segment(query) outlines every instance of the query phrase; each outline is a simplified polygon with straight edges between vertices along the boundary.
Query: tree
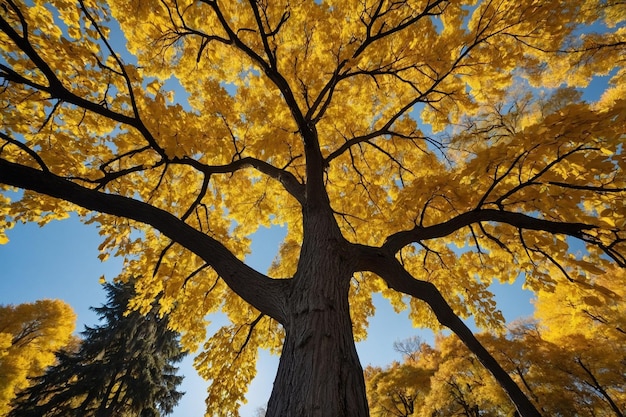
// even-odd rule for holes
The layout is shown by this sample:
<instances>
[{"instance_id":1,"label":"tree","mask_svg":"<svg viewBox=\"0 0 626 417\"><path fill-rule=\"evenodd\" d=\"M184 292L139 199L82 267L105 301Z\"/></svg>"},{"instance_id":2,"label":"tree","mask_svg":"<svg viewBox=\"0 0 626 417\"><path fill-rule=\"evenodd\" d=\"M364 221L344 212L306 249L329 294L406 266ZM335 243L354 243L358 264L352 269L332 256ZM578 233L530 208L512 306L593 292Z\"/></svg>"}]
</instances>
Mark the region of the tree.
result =
<instances>
[{"instance_id":1,"label":"tree","mask_svg":"<svg viewBox=\"0 0 626 417\"><path fill-rule=\"evenodd\" d=\"M364 371L370 414L379 417L410 417L423 407L425 398L429 395L430 387L430 381L438 365L438 355L430 346L417 338L401 342L395 346L396 350L404 354L404 363L395 362L385 369L368 366Z\"/></svg>"},{"instance_id":2,"label":"tree","mask_svg":"<svg viewBox=\"0 0 626 417\"><path fill-rule=\"evenodd\" d=\"M534 321L515 323L508 334L500 335L484 333L477 336L520 385L543 415L583 417L602 416L622 417L626 399L623 388L625 381L624 344L606 344L600 339L592 339L574 331L556 343L549 341L551 331ZM405 356L402 363L394 362L384 369L368 367L366 371L366 383L372 416L430 417L435 416L515 416L515 410L506 400L506 394L495 380L467 349L455 335L444 336L439 334L433 347L425 343L417 346L411 356ZM409 402L412 407L404 407Z\"/></svg>"},{"instance_id":3,"label":"tree","mask_svg":"<svg viewBox=\"0 0 626 417\"><path fill-rule=\"evenodd\" d=\"M624 8L620 2L586 0L537 2L530 0L283 1L157 0L137 2L118 0L66 0L29 4L3 0L0 21L2 57L0 64L2 115L0 183L25 190L21 196L2 205L6 228L15 220L44 222L75 210L86 221L101 224L103 258L112 253L125 257L125 274L141 277L136 308L146 307L162 291L161 306L191 351L205 339L205 315L222 310L232 322L209 338L196 362L199 372L211 382L207 402L215 415L233 414L255 372L256 353L260 347L282 352L279 368L267 409L267 416L368 415L364 379L353 341L366 335L367 318L374 313L371 292L381 291L400 309L408 306L416 325L451 328L500 382L522 416L539 415L530 401L460 319L472 315L480 326L498 327L502 320L488 289L491 282L525 279L527 287L538 290L578 281L582 273L599 274L611 263L626 267L623 128L625 119ZM260 226L282 225L288 230L275 265L265 274L244 264L251 236ZM602 98L589 103L574 99L571 88L584 87L597 75L611 76ZM569 248L575 241L585 248L589 260L582 262L578 247Z\"/></svg>"},{"instance_id":4,"label":"tree","mask_svg":"<svg viewBox=\"0 0 626 417\"><path fill-rule=\"evenodd\" d=\"M157 303L144 315L136 311L126 314L129 302L134 295L133 282L106 284L107 304L94 309L103 323L93 327L87 326L82 333L83 339L77 351L60 350L57 354L57 362L18 395L9 417L93 416L97 417L120 416L156 417L171 413L183 394L175 389L184 379L176 374L176 365L185 355L180 346L177 333L168 329L168 318L159 316Z\"/></svg>"},{"instance_id":5,"label":"tree","mask_svg":"<svg viewBox=\"0 0 626 417\"><path fill-rule=\"evenodd\" d=\"M12 305L0 306L0 416L5 416L10 408L9 404L13 399L18 391L28 386L28 378L37 376L44 372L45 368L53 363L55 358L54 352L71 342L75 324L76 317L70 306L60 300L40 300L33 303L25 303L14 306Z\"/></svg>"}]
</instances>

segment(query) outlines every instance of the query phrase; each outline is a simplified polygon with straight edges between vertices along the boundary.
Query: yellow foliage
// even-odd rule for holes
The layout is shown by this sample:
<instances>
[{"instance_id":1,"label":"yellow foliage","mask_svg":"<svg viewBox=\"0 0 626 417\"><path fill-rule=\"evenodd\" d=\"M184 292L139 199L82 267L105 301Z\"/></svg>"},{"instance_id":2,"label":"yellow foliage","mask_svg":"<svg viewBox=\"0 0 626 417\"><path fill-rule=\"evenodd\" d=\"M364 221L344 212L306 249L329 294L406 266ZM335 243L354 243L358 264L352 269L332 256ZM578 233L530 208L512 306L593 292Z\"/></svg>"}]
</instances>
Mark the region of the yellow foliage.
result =
<instances>
[{"instance_id":1,"label":"yellow foliage","mask_svg":"<svg viewBox=\"0 0 626 417\"><path fill-rule=\"evenodd\" d=\"M54 353L73 341L72 334L75 327L76 316L70 306L59 300L40 300L33 303L27 303L16 305L0 306L0 376L0 416L5 415L10 409L10 402L18 391L28 386L28 378L38 376L43 373L46 367L53 364L55 359Z\"/></svg>"},{"instance_id":2,"label":"yellow foliage","mask_svg":"<svg viewBox=\"0 0 626 417\"><path fill-rule=\"evenodd\" d=\"M548 340L558 344L563 338L573 334L581 334L588 338L600 341L608 345L626 343L626 306L624 302L626 298L626 271L622 268L611 266L604 271L598 270L592 265L584 280L569 283L563 283L555 287L553 291L541 291L537 293L536 310L536 315L549 330L543 336Z\"/></svg>"},{"instance_id":3,"label":"yellow foliage","mask_svg":"<svg viewBox=\"0 0 626 417\"><path fill-rule=\"evenodd\" d=\"M355 339L366 338L368 320L374 313L371 292L381 292L398 312L408 307L415 326L442 327L424 301L397 291L365 267L367 260L349 258L362 249L382 250L417 280L433 283L459 317L471 317L481 327L502 332L504 319L488 289L492 281L509 282L520 279L542 299L574 302L577 316L584 310L617 316L624 293L605 277L609 261L626 264L626 159L624 155L626 73L624 69L625 15L622 2L593 0L551 1L524 0L290 1L94 0L6 1L0 11L0 164L39 170L54 184L34 181L19 199L10 202L7 187L0 196L0 245L8 241L4 232L16 221L45 223L77 211L84 221L98 224L102 235L99 258L124 257L123 280L139 277L133 308L146 310L157 295L186 348L194 350L206 342L207 314L223 312L231 322L208 340L196 366L213 384L208 396L221 413L233 413L254 373L256 348L279 350L283 334L278 324L249 305L268 294L245 295L249 271L242 265L257 229L284 224L287 234L268 273L253 275L261 283L296 276L303 264L301 249L314 227L313 214L325 213L341 251L341 264L355 267L342 277L320 276L318 280L344 279ZM149 206L158 209L158 220L175 219L188 238L186 245L148 224L119 217L119 201L138 203L125 217L142 220ZM601 75L609 82L594 102L583 102L574 87L584 87ZM200 257L201 236L220 250ZM330 241L315 241L321 252ZM8 184L29 180L11 177Z\"/></svg>"}]
</instances>

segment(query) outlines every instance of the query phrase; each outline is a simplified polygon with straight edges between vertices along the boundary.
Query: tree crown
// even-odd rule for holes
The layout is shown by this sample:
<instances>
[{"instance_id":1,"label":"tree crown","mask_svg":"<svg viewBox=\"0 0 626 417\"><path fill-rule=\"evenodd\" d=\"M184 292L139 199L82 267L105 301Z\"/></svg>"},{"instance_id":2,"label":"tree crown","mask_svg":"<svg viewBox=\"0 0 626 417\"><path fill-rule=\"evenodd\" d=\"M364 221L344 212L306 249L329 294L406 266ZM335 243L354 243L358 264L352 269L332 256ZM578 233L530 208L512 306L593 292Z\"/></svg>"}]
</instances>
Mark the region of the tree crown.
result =
<instances>
[{"instance_id":1,"label":"tree crown","mask_svg":"<svg viewBox=\"0 0 626 417\"><path fill-rule=\"evenodd\" d=\"M624 123L624 8L618 1L445 1L441 0L284 2L158 1L89 0L22 3L4 0L0 22L2 130L0 134L0 183L27 189L17 201L2 199L3 228L17 220L45 222L76 210L87 221L101 224L103 259L111 253L125 257L125 277L140 276L134 307L145 310L159 293L162 312L171 312L171 327L184 332L183 343L192 350L205 339L205 315L221 310L233 322L208 341L196 364L207 378L218 382L228 360L237 361L242 382L252 379L256 347L279 349L288 315L289 297L311 248L325 246L316 238L316 224L337 242L334 253L346 263L355 338L366 337L367 318L374 313L370 293L380 291L399 309L409 307L415 324L435 327L451 324L437 307L447 303L462 318L473 314L478 325L497 328L503 320L488 289L491 282L524 279L531 290L550 290L567 281L593 289L610 262L626 267ZM262 226L283 225L288 231L274 264L267 274L244 265L252 234ZM572 88L584 87L597 75L611 75L608 87L595 102L582 102ZM227 407L243 392L216 382L215 407ZM584 251L571 250L573 241L582 243ZM228 404L219 402L229 391Z\"/></svg>"}]
</instances>

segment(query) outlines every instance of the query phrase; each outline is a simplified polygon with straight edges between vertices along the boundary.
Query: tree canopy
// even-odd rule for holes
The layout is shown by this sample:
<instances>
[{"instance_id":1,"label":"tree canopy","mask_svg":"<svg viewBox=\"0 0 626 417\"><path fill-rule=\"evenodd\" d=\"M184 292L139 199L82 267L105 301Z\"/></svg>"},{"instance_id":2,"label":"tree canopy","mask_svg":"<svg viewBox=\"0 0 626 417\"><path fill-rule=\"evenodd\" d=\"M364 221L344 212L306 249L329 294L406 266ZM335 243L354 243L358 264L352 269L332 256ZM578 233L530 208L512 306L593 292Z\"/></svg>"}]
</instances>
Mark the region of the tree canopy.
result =
<instances>
[{"instance_id":1,"label":"tree canopy","mask_svg":"<svg viewBox=\"0 0 626 417\"><path fill-rule=\"evenodd\" d=\"M129 301L134 295L134 283L130 281L126 283L104 283L107 294L107 304L94 308L102 322L94 327L85 326L79 348L74 350L62 349L56 353L56 361L44 374L33 379L29 387L18 394L7 417L89 417L127 416L156 417L170 414L183 394L175 389L184 379L178 375L176 365L185 355L178 341L179 335L168 328L168 317L159 317L156 299L152 310L143 315L136 311L126 314Z\"/></svg>"},{"instance_id":2,"label":"tree canopy","mask_svg":"<svg viewBox=\"0 0 626 417\"><path fill-rule=\"evenodd\" d=\"M161 292L160 307L189 350L205 342L195 366L210 383L207 402L213 415L234 414L254 373L258 347L282 352L267 415L367 415L365 384L353 341L367 336L367 321L374 313L371 294L379 291L399 309L408 308L416 326L450 327L496 378L524 417L539 414L520 389L460 319L472 315L479 326L500 329L503 319L488 288L492 282L522 280L533 291L550 291L569 283L599 299L609 296L600 283L610 267L626 267L626 159L624 155L626 9L621 1L449 0L251 1L189 0L77 0L33 1L3 0L0 15L0 118L0 182L3 188L0 230L18 221L46 222L75 211L87 222L100 224L102 259L113 253L126 259L121 279L141 275L133 307L146 310ZM252 236L260 226L286 227L286 237L270 271L257 271L244 264ZM206 315L222 310L232 322L205 341ZM575 89L587 87L595 77L607 77L601 96L584 102Z\"/></svg>"},{"instance_id":3,"label":"tree canopy","mask_svg":"<svg viewBox=\"0 0 626 417\"><path fill-rule=\"evenodd\" d=\"M71 307L60 300L40 300L35 302L16 305L0 306L0 416L5 416L10 409L10 403L18 392L28 386L29 379L42 374L48 366L53 364L56 351L72 342L72 335L75 325L76 317Z\"/></svg>"}]
</instances>

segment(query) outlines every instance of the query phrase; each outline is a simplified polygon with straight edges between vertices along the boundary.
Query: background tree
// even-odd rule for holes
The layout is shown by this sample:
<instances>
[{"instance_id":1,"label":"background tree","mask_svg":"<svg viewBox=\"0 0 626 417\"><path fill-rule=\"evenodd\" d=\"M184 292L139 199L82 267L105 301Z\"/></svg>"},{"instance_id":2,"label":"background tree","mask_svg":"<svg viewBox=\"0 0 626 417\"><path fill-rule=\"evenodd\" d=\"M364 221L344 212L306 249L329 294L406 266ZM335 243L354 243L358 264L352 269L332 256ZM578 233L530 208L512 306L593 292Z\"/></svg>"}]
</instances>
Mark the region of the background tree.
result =
<instances>
[{"instance_id":1,"label":"background tree","mask_svg":"<svg viewBox=\"0 0 626 417\"><path fill-rule=\"evenodd\" d=\"M626 370L624 341L609 343L602 337L593 338L588 331L585 335L572 327L566 335L561 328L553 330L536 321L515 322L509 333L502 335L485 333L478 335L482 343L492 352L507 371L525 391L542 415L586 417L599 416L621 417L626 406L624 391ZM394 362L385 368L366 368L366 383L372 416L413 416L417 417L448 416L514 416L515 410L506 400L506 395L494 379L467 349L456 336L438 335L434 347L422 343L401 363ZM409 412L398 413L394 407L401 393L405 397L418 398L410 394L419 390L422 396ZM605 326L588 318L584 328ZM404 378L407 374L431 376L425 380Z\"/></svg>"},{"instance_id":2,"label":"background tree","mask_svg":"<svg viewBox=\"0 0 626 417\"><path fill-rule=\"evenodd\" d=\"M626 267L624 125L625 121L624 6L620 1L419 0L230 2L217 0L87 0L22 3L17 0L2 0L0 11L1 142L0 183L4 184L3 224L9 227L14 220L46 222L75 210L84 220L101 224L103 259L110 253L125 257L125 277L141 276L136 308L148 309L158 293L163 312L171 311L171 327L184 333L182 341L192 351L205 339L205 315L221 310L232 321L207 341L196 362L199 372L211 382L207 399L213 414L234 413L254 375L258 347L282 352L279 367L266 415L367 416L364 377L353 341L366 336L367 319L374 311L370 294L380 290L400 309L409 306L415 325L451 328L496 378L524 417L538 414L531 402L459 318L472 315L480 326L499 327L502 319L487 288L494 279L505 283L524 278L527 287L537 291L571 282L583 285L613 264ZM244 264L251 236L260 226L284 225L287 234L273 268L265 274ZM601 99L590 103L576 101L570 90L532 99L559 86L585 87L595 75L611 75ZM9 203L13 186L26 190Z\"/></svg>"},{"instance_id":3,"label":"background tree","mask_svg":"<svg viewBox=\"0 0 626 417\"><path fill-rule=\"evenodd\" d=\"M425 398L429 395L430 381L438 365L438 354L427 344L416 338L406 340L398 343L395 348L404 354L404 363L394 362L386 369L368 366L364 371L371 416L391 417L389 416L405 417L412 416L423 407Z\"/></svg>"},{"instance_id":4,"label":"background tree","mask_svg":"<svg viewBox=\"0 0 626 417\"><path fill-rule=\"evenodd\" d=\"M28 385L28 378L37 376L44 372L45 368L53 363L55 359L54 352L71 342L75 325L76 317L71 307L60 300L40 300L33 303L27 303L16 305L0 306L0 416L5 416L16 393Z\"/></svg>"},{"instance_id":5,"label":"background tree","mask_svg":"<svg viewBox=\"0 0 626 417\"><path fill-rule=\"evenodd\" d=\"M410 355L405 355L402 363L395 362L384 368L366 368L366 384L368 392L368 399L372 416L400 416L404 417L415 416L431 417L438 416L464 416L468 417L489 416L510 416L516 410L506 399L506 395L500 386L480 363L456 337L439 335L436 338L434 348L424 342L415 346ZM418 392L416 396L410 395L416 400L410 410L404 409L402 413L392 412L400 392L404 394ZM407 375L422 376L415 379L403 378ZM379 384L380 379L388 384Z\"/></svg>"},{"instance_id":6,"label":"background tree","mask_svg":"<svg viewBox=\"0 0 626 417\"><path fill-rule=\"evenodd\" d=\"M135 294L132 282L110 284L106 282L107 304L92 309L98 313L102 323L93 327L86 327L82 333L83 339L79 349L72 351L61 350L57 355L57 363L51 367L30 386L18 395L9 417L91 416L96 417L120 416L155 417L171 413L183 394L175 390L184 377L176 375L177 370L175 366L185 355L180 346L178 333L168 329L168 317L160 317L157 302L145 315L135 311L126 314L129 302Z\"/></svg>"}]
</instances>

